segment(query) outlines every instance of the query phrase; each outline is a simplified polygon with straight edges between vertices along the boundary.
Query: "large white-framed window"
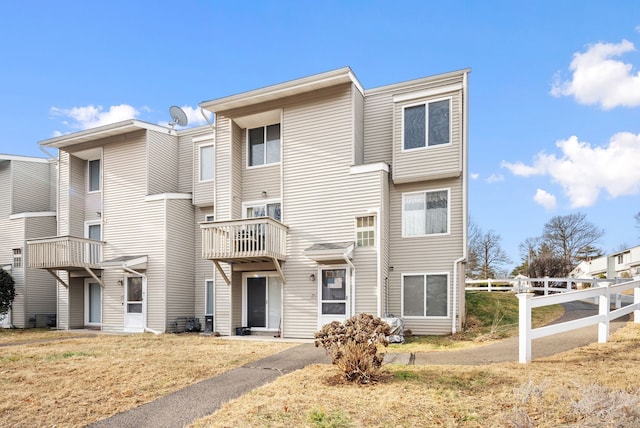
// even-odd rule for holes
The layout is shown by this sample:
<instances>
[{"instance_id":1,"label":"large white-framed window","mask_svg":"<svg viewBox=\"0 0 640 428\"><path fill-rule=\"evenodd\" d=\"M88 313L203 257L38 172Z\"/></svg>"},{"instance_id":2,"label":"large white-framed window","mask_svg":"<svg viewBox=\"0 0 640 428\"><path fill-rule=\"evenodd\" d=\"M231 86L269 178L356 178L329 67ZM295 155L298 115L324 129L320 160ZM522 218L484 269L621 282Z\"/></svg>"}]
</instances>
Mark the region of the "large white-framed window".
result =
<instances>
[{"instance_id":1,"label":"large white-framed window","mask_svg":"<svg viewBox=\"0 0 640 428\"><path fill-rule=\"evenodd\" d=\"M366 216L362 216L356 217L356 247L368 247L375 246L375 216L371 215Z\"/></svg>"},{"instance_id":2,"label":"large white-framed window","mask_svg":"<svg viewBox=\"0 0 640 428\"><path fill-rule=\"evenodd\" d=\"M247 131L247 161L248 167L252 167L277 163L280 163L280 145L281 147L280 123L249 129Z\"/></svg>"},{"instance_id":3,"label":"large white-framed window","mask_svg":"<svg viewBox=\"0 0 640 428\"><path fill-rule=\"evenodd\" d=\"M434 190L402 193L402 233L403 237L410 237L448 234L449 230L450 206L449 202L451 190L447 189Z\"/></svg>"},{"instance_id":4,"label":"large white-framed window","mask_svg":"<svg viewBox=\"0 0 640 428\"><path fill-rule=\"evenodd\" d=\"M88 192L97 192L101 190L101 160L99 159L88 160L87 180L88 180L87 186Z\"/></svg>"},{"instance_id":5,"label":"large white-framed window","mask_svg":"<svg viewBox=\"0 0 640 428\"><path fill-rule=\"evenodd\" d=\"M402 275L402 317L411 318L440 317L448 317L449 313L449 273L407 273Z\"/></svg>"},{"instance_id":6,"label":"large white-framed window","mask_svg":"<svg viewBox=\"0 0 640 428\"><path fill-rule=\"evenodd\" d=\"M214 279L206 279L205 282L205 315L214 315Z\"/></svg>"},{"instance_id":7,"label":"large white-framed window","mask_svg":"<svg viewBox=\"0 0 640 428\"><path fill-rule=\"evenodd\" d=\"M247 202L243 203L243 212L244 218L248 218L263 217L267 216L272 218L280 222L282 217L281 209L281 205L280 200L274 200L259 201L253 202Z\"/></svg>"},{"instance_id":8,"label":"large white-framed window","mask_svg":"<svg viewBox=\"0 0 640 428\"><path fill-rule=\"evenodd\" d=\"M403 150L408 150L451 144L451 97L405 106L403 109Z\"/></svg>"},{"instance_id":9,"label":"large white-framed window","mask_svg":"<svg viewBox=\"0 0 640 428\"><path fill-rule=\"evenodd\" d=\"M214 180L214 171L215 165L214 154L214 144L204 144L199 146L199 182L205 182Z\"/></svg>"},{"instance_id":10,"label":"large white-framed window","mask_svg":"<svg viewBox=\"0 0 640 428\"><path fill-rule=\"evenodd\" d=\"M13 254L13 268L22 268L23 266L23 257L22 248L15 248L12 250Z\"/></svg>"}]
</instances>

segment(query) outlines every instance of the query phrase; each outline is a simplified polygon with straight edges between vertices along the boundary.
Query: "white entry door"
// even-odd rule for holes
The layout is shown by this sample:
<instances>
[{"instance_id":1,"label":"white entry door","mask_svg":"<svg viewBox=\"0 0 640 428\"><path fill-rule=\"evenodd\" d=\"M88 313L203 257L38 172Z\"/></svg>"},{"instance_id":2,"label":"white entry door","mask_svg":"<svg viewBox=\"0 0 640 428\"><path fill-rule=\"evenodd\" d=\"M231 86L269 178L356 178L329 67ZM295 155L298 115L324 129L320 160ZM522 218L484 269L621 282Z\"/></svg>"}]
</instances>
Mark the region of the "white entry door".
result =
<instances>
[{"instance_id":1,"label":"white entry door","mask_svg":"<svg viewBox=\"0 0 640 428\"><path fill-rule=\"evenodd\" d=\"M146 279L143 277L131 276L133 277L127 277L125 289L125 299L124 303L125 311L124 330L127 332L144 332L145 308L146 310L144 301L146 294Z\"/></svg>"},{"instance_id":2,"label":"white entry door","mask_svg":"<svg viewBox=\"0 0 640 428\"><path fill-rule=\"evenodd\" d=\"M102 288L100 284L90 279L85 279L84 291L85 301L85 317L84 323L86 326L97 327L102 324Z\"/></svg>"},{"instance_id":3,"label":"white entry door","mask_svg":"<svg viewBox=\"0 0 640 428\"><path fill-rule=\"evenodd\" d=\"M350 317L349 302L349 284L350 278L349 271L346 267L326 268L322 268L319 280L319 285L320 289L319 296L319 328L324 325L333 321L343 321Z\"/></svg>"}]
</instances>

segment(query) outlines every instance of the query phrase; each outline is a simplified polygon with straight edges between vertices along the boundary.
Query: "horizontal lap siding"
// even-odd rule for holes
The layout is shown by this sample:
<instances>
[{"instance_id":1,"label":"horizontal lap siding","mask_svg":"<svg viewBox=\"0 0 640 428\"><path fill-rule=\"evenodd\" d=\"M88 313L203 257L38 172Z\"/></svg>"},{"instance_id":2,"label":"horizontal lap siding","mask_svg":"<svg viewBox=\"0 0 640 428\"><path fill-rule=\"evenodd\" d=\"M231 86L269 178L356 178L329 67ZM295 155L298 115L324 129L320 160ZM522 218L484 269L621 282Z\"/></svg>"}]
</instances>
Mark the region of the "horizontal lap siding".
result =
<instances>
[{"instance_id":1,"label":"horizontal lap siding","mask_svg":"<svg viewBox=\"0 0 640 428\"><path fill-rule=\"evenodd\" d=\"M70 310L69 311L69 328L71 329L84 327L84 306L85 302L84 293L84 278L71 278L69 282L69 290L68 288Z\"/></svg>"},{"instance_id":2,"label":"horizontal lap siding","mask_svg":"<svg viewBox=\"0 0 640 428\"><path fill-rule=\"evenodd\" d=\"M209 141L203 141L191 142L192 150L192 160L191 165L193 189L193 203L198 206L207 205L212 205L214 200L214 186L217 180L211 181L199 182L199 175L200 151L200 146L211 144L213 143L213 138ZM216 169L218 165L214 165L214 178L216 177L217 173ZM214 161L217 156L217 152L214 155ZM186 140L184 143L187 144Z\"/></svg>"},{"instance_id":3,"label":"horizontal lap siding","mask_svg":"<svg viewBox=\"0 0 640 428\"><path fill-rule=\"evenodd\" d=\"M69 162L69 186L65 189L67 193L60 198L68 198L68 211L59 213L60 218L59 222L64 225L65 233L77 237L84 237L85 208L86 186L85 174L87 166L86 161L71 155L68 160ZM99 194L94 195L99 198Z\"/></svg>"},{"instance_id":4,"label":"horizontal lap siding","mask_svg":"<svg viewBox=\"0 0 640 428\"><path fill-rule=\"evenodd\" d=\"M26 249L25 246L25 219L21 218L10 220L7 215L0 216L0 265L13 265L13 248L23 248L23 265L24 267ZM26 307L27 300L25 282L25 268L12 268L11 273L14 280L14 284L16 296L12 305L12 321L15 326L21 328L26 327ZM8 192L9 186L7 185L1 192ZM6 209L8 212L8 204L6 204Z\"/></svg>"},{"instance_id":5,"label":"horizontal lap siding","mask_svg":"<svg viewBox=\"0 0 640 428\"><path fill-rule=\"evenodd\" d=\"M165 248L166 235L164 200L146 202L146 143L145 134L136 134L126 141L105 145L103 154L104 170L104 188L103 239L107 242L104 253L105 260L123 256L148 256L147 283L147 314L148 326L163 332L165 324L165 277L166 273ZM105 285L103 307L103 322L106 330L122 330L124 326L124 311L122 303L124 290L116 281L123 278L123 273L113 270L104 270Z\"/></svg>"},{"instance_id":6,"label":"horizontal lap siding","mask_svg":"<svg viewBox=\"0 0 640 428\"><path fill-rule=\"evenodd\" d=\"M50 198L51 194L49 178L50 172L50 167L49 163L17 161L12 161L13 173L12 210L12 214L27 212L49 211L51 203Z\"/></svg>"},{"instance_id":7,"label":"horizontal lap siding","mask_svg":"<svg viewBox=\"0 0 640 428\"><path fill-rule=\"evenodd\" d=\"M195 207L194 235L195 267L195 310L196 316L204 317L205 313L205 282L214 278L214 267L211 261L202 258L202 231L199 223L204 221L205 215L213 214L213 207Z\"/></svg>"},{"instance_id":8,"label":"horizontal lap siding","mask_svg":"<svg viewBox=\"0 0 640 428\"><path fill-rule=\"evenodd\" d=\"M395 119L394 124L395 141L394 145L395 155L393 165L393 176L394 182L418 181L427 179L431 176L436 176L444 174L461 174L462 162L461 150L462 138L462 91L457 92L419 99L396 104L394 110ZM435 146L403 152L402 148L403 122L402 118L403 112L403 106L433 99L438 99L452 95L451 106L451 145Z\"/></svg>"},{"instance_id":9,"label":"horizontal lap siding","mask_svg":"<svg viewBox=\"0 0 640 428\"><path fill-rule=\"evenodd\" d=\"M393 94L389 92L369 95L366 91L364 107L364 140L365 148L364 157L365 163L384 162L391 164L393 143Z\"/></svg>"},{"instance_id":10,"label":"horizontal lap siding","mask_svg":"<svg viewBox=\"0 0 640 428\"><path fill-rule=\"evenodd\" d=\"M309 274L317 272L317 263L303 255L303 251L313 244L326 242L351 241L355 239L355 216L366 214L368 209L380 205L380 177L363 174L350 175L354 137L351 86L341 85L300 100L298 104L285 106L283 124L283 167L284 175L283 222L289 226L288 255L284 268L287 281L284 287L284 334L288 337L311 337L318 326L318 284L309 280ZM356 278L359 272L356 265Z\"/></svg>"},{"instance_id":11,"label":"horizontal lap siding","mask_svg":"<svg viewBox=\"0 0 640 428\"><path fill-rule=\"evenodd\" d=\"M39 269L25 269L27 291L27 318L38 314L56 314L56 279L46 271ZM41 237L56 236L56 219L54 215L47 217L36 217L26 218L25 237L27 240ZM28 265L28 260L29 256L28 251L24 251L23 258L24 267Z\"/></svg>"},{"instance_id":12,"label":"horizontal lap siding","mask_svg":"<svg viewBox=\"0 0 640 428\"><path fill-rule=\"evenodd\" d=\"M178 192L178 152L177 137L168 134L152 131L148 131L147 156L147 194L150 195L166 193L174 193Z\"/></svg>"},{"instance_id":13,"label":"horizontal lap siding","mask_svg":"<svg viewBox=\"0 0 640 428\"><path fill-rule=\"evenodd\" d=\"M447 272L449 276L449 313L452 314L453 282L453 262L463 255L462 190L462 180L458 179L431 181L394 186L391 190L390 201L390 215L393 220L390 229L391 238L390 247L390 265L394 267L389 276L389 289L390 293L389 310L396 316L401 316L401 274L406 273L420 273ZM406 192L441 189L450 188L450 235L402 238L402 193ZM406 327L411 329L414 334L446 334L451 332L451 318L439 319L405 320Z\"/></svg>"},{"instance_id":14,"label":"horizontal lap siding","mask_svg":"<svg viewBox=\"0 0 640 428\"><path fill-rule=\"evenodd\" d=\"M167 276L166 280L167 294L167 328L171 328L171 322L177 317L194 316L195 291L196 287L194 283L195 265L194 231L192 227L194 223L194 211L190 200L167 200L166 204L167 226ZM200 319L203 325L204 319Z\"/></svg>"}]
</instances>

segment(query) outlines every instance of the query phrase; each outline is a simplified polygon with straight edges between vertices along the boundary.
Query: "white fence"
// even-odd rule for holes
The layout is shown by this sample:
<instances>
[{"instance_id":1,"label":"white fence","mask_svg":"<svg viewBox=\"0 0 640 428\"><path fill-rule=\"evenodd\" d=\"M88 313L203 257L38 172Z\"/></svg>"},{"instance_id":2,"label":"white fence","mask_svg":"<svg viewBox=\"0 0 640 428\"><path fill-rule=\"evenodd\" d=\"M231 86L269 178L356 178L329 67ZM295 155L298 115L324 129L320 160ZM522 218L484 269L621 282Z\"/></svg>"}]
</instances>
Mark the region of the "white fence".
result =
<instances>
[{"instance_id":1,"label":"white fence","mask_svg":"<svg viewBox=\"0 0 640 428\"><path fill-rule=\"evenodd\" d=\"M598 324L598 343L604 343L608 342L610 321L634 312L634 323L640 323L640 276L632 280L613 285L609 282L604 281L591 288L583 290L567 291L563 293L536 297L531 293L519 293L517 296L519 300L519 363L527 363L531 361L532 340L593 325ZM598 315L591 316L565 322L532 329L531 320L531 312L534 308L594 298L598 300ZM622 308L616 303L616 309L611 310L611 298L615 295L620 296L623 291L633 289L633 303Z\"/></svg>"},{"instance_id":2,"label":"white fence","mask_svg":"<svg viewBox=\"0 0 640 428\"><path fill-rule=\"evenodd\" d=\"M563 278L558 278L545 277L541 278L525 278L501 279L465 280L465 291L512 291L518 293L533 291L541 291L546 295L554 293L570 291L575 288L595 287L599 281L595 279ZM476 286L479 284L486 284L486 286ZM628 279L623 280L628 282Z\"/></svg>"}]
</instances>

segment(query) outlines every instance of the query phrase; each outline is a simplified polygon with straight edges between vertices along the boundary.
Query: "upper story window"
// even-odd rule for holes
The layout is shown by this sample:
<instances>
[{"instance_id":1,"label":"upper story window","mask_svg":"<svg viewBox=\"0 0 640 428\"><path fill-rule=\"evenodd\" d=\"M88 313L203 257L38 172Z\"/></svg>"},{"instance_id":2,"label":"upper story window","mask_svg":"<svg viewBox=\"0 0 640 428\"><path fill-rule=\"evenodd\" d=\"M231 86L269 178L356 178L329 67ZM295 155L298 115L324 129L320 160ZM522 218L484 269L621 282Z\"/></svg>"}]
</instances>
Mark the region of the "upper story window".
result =
<instances>
[{"instance_id":1,"label":"upper story window","mask_svg":"<svg viewBox=\"0 0 640 428\"><path fill-rule=\"evenodd\" d=\"M256 166L276 163L280 162L280 123L256 128L248 129L248 166Z\"/></svg>"},{"instance_id":2,"label":"upper story window","mask_svg":"<svg viewBox=\"0 0 640 428\"><path fill-rule=\"evenodd\" d=\"M281 221L281 205L278 201L278 203L252 204L245 207L246 218L264 217L267 216L272 218L278 221Z\"/></svg>"},{"instance_id":3,"label":"upper story window","mask_svg":"<svg viewBox=\"0 0 640 428\"><path fill-rule=\"evenodd\" d=\"M22 268L23 266L22 248L16 248L12 250L13 252L13 267L16 268Z\"/></svg>"},{"instance_id":4,"label":"upper story window","mask_svg":"<svg viewBox=\"0 0 640 428\"><path fill-rule=\"evenodd\" d=\"M205 214L204 219L205 222L211 222L215 221L215 217L214 214Z\"/></svg>"},{"instance_id":5,"label":"upper story window","mask_svg":"<svg viewBox=\"0 0 640 428\"><path fill-rule=\"evenodd\" d=\"M210 181L214 179L214 147L211 143L210 145L205 145L199 146L199 181L202 182L206 181Z\"/></svg>"},{"instance_id":6,"label":"upper story window","mask_svg":"<svg viewBox=\"0 0 640 428\"><path fill-rule=\"evenodd\" d=\"M408 150L447 144L451 142L450 133L451 128L450 119L450 109L451 99L444 99L436 101L405 107L403 114L403 121L404 127L403 131L404 150Z\"/></svg>"},{"instance_id":7,"label":"upper story window","mask_svg":"<svg viewBox=\"0 0 640 428\"><path fill-rule=\"evenodd\" d=\"M101 191L101 162L99 158L94 160L88 160L88 191L90 192Z\"/></svg>"},{"instance_id":8,"label":"upper story window","mask_svg":"<svg viewBox=\"0 0 640 428\"><path fill-rule=\"evenodd\" d=\"M364 216L362 217L356 217L356 246L360 247L371 246L375 246L375 216Z\"/></svg>"},{"instance_id":9,"label":"upper story window","mask_svg":"<svg viewBox=\"0 0 640 428\"><path fill-rule=\"evenodd\" d=\"M437 191L431 191L407 193L403 193L403 237L409 237L448 233L449 215L449 190L439 190Z\"/></svg>"}]
</instances>

